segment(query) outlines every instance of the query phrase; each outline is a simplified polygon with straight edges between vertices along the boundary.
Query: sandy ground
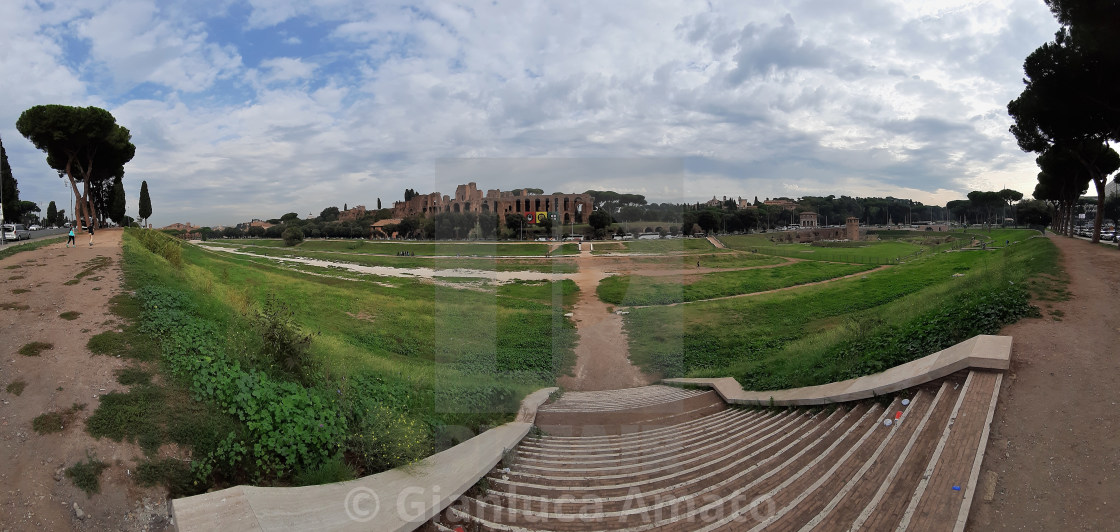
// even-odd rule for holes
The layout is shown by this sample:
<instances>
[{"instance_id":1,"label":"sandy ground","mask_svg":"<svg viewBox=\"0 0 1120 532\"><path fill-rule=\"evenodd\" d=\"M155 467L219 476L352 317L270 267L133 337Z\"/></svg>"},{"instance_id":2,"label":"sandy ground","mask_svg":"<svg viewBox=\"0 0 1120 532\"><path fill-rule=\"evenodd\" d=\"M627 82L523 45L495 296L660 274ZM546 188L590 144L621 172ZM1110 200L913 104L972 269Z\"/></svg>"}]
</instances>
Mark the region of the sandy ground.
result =
<instances>
[{"instance_id":1,"label":"sandy ground","mask_svg":"<svg viewBox=\"0 0 1120 532\"><path fill-rule=\"evenodd\" d=\"M0 303L27 305L26 309L0 309L0 450L0 530L148 530L166 527L167 508L162 489L140 489L130 477L142 452L136 445L93 439L84 431L84 420L97 408L100 395L124 388L116 382L114 371L126 365L123 360L91 355L85 346L91 336L117 326L116 318L108 312L107 302L120 291L120 230L97 231L93 247L87 246L88 236L79 236L76 249L55 244L0 260ZM100 493L89 498L62 474L62 469L85 459L89 452L110 466L100 476ZM41 435L32 430L32 419L43 413L70 408L75 402L86 406L63 432ZM98 256L111 258L111 264L68 286L64 284L85 268L85 263ZM36 341L52 343L54 347L35 358L17 353L23 345ZM19 397L3 389L14 380L26 381L26 388ZM72 322L59 316L66 311L82 312Z\"/></svg>"},{"instance_id":2,"label":"sandy ground","mask_svg":"<svg viewBox=\"0 0 1120 532\"><path fill-rule=\"evenodd\" d=\"M590 246L586 245L577 260L580 272L572 278L580 289L579 298L573 309L573 318L577 326L578 342L575 350L577 358L573 376L562 376L557 383L566 390L589 391L628 388L647 385L658 380L657 376L645 374L629 362L628 341L623 329L623 317L609 311L609 306L597 297L596 288L600 281L608 275L605 262L590 254Z\"/></svg>"},{"instance_id":3,"label":"sandy ground","mask_svg":"<svg viewBox=\"0 0 1120 532\"><path fill-rule=\"evenodd\" d=\"M1036 302L1043 312L1043 318L1022 320L1000 332L1014 337L1011 367L1002 387L968 528L972 530L1120 530L1120 363L1120 252L1068 237L1050 237L1063 253L1064 268L1070 277L1070 300L1062 302Z\"/></svg>"}]
</instances>

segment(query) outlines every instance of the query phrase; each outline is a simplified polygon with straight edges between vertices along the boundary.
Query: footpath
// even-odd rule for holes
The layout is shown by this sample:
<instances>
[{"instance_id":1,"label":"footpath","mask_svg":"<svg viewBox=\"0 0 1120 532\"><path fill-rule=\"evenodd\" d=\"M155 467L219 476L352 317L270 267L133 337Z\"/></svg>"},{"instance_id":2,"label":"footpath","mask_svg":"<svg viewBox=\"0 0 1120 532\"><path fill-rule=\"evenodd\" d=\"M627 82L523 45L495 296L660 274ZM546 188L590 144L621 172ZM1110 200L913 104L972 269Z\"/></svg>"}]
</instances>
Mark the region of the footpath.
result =
<instances>
[{"instance_id":1,"label":"footpath","mask_svg":"<svg viewBox=\"0 0 1120 532\"><path fill-rule=\"evenodd\" d=\"M999 334L1014 337L1011 366L1001 392L984 461L980 486L968 525L969 530L1115 530L1120 512L1120 391L1120 251L1078 239L1050 235L1061 252L1065 273L1070 277L1068 301L1036 301L1043 317L1026 319L1004 328Z\"/></svg>"}]
</instances>

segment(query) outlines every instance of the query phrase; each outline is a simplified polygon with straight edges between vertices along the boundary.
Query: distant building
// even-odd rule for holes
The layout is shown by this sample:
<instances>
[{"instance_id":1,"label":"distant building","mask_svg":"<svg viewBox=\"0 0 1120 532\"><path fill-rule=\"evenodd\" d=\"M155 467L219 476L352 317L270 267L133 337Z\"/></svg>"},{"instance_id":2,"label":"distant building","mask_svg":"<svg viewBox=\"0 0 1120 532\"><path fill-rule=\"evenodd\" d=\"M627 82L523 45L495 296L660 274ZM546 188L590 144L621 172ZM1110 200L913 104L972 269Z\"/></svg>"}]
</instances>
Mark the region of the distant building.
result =
<instances>
[{"instance_id":1,"label":"distant building","mask_svg":"<svg viewBox=\"0 0 1120 532\"><path fill-rule=\"evenodd\" d=\"M800 228L813 228L818 227L818 214L814 212L802 212L800 215Z\"/></svg>"},{"instance_id":2,"label":"distant building","mask_svg":"<svg viewBox=\"0 0 1120 532\"><path fill-rule=\"evenodd\" d=\"M394 226L400 224L402 220L401 218L391 218L389 219L383 219L371 224L371 232L370 239L378 238L382 238L386 239L395 238L399 236L397 231L393 231L391 234L386 231L386 226Z\"/></svg>"},{"instance_id":3,"label":"distant building","mask_svg":"<svg viewBox=\"0 0 1120 532\"><path fill-rule=\"evenodd\" d=\"M1113 181L1106 183L1105 189L1105 193L1106 197L1116 195L1120 195L1120 182L1114 179Z\"/></svg>"},{"instance_id":4,"label":"distant building","mask_svg":"<svg viewBox=\"0 0 1120 532\"><path fill-rule=\"evenodd\" d=\"M765 206L779 207L785 210L793 210L799 207L797 203L788 199L768 199L762 202Z\"/></svg>"},{"instance_id":5,"label":"distant building","mask_svg":"<svg viewBox=\"0 0 1120 532\"><path fill-rule=\"evenodd\" d=\"M160 229L164 230L185 231L190 231L195 227L190 222L184 223L173 223Z\"/></svg>"},{"instance_id":6,"label":"distant building","mask_svg":"<svg viewBox=\"0 0 1120 532\"><path fill-rule=\"evenodd\" d=\"M247 230L252 227L260 227L264 229L267 229L275 225L258 219L254 219L249 222L240 223L235 226L242 231Z\"/></svg>"},{"instance_id":7,"label":"distant building","mask_svg":"<svg viewBox=\"0 0 1120 532\"><path fill-rule=\"evenodd\" d=\"M340 212L338 220L341 221L356 221L366 216L367 210L362 204L357 206Z\"/></svg>"},{"instance_id":8,"label":"distant building","mask_svg":"<svg viewBox=\"0 0 1120 532\"><path fill-rule=\"evenodd\" d=\"M405 218L411 216L431 217L439 213L495 213L499 215L499 223L505 226L505 215L514 213L524 216L534 216L533 223L539 212L552 219L558 224L583 223L594 205L594 198L588 194L532 194L527 190L502 191L495 189L487 190L485 196L477 187L475 182L457 186L454 197L435 192L425 195L412 196L408 201L393 202L393 218Z\"/></svg>"},{"instance_id":9,"label":"distant building","mask_svg":"<svg viewBox=\"0 0 1120 532\"><path fill-rule=\"evenodd\" d=\"M713 198L705 203L704 205L710 207L720 207L724 204L720 200L715 197L717 196L713 196Z\"/></svg>"}]
</instances>

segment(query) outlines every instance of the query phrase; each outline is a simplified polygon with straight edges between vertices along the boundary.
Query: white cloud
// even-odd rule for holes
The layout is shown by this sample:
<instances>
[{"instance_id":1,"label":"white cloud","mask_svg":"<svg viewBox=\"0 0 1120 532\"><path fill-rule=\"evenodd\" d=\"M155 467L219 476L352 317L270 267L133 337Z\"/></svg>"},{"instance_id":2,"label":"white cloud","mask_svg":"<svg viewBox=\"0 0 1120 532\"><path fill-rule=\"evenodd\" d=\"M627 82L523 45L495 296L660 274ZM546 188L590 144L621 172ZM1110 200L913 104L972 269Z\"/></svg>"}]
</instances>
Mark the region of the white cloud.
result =
<instances>
[{"instance_id":1,"label":"white cloud","mask_svg":"<svg viewBox=\"0 0 1120 532\"><path fill-rule=\"evenodd\" d=\"M265 82L284 82L302 79L310 78L316 69L316 65L305 62L298 58L284 57L261 60L260 67L266 71L264 78Z\"/></svg>"},{"instance_id":2,"label":"white cloud","mask_svg":"<svg viewBox=\"0 0 1120 532\"><path fill-rule=\"evenodd\" d=\"M153 0L121 0L88 17L76 19L72 24L75 34L89 41L91 58L95 62L89 68L107 71L122 89L144 82L160 84L179 91L196 92L210 88L216 80L231 76L240 69L241 61L236 50L210 42L207 33L201 24L180 21L173 17L164 17Z\"/></svg>"},{"instance_id":3,"label":"white cloud","mask_svg":"<svg viewBox=\"0 0 1120 532\"><path fill-rule=\"evenodd\" d=\"M0 46L22 52L0 56L0 67L23 74L26 86L0 82L0 111L13 120L31 101L106 105L132 131L139 150L125 181L148 179L157 208L153 222L226 223L294 211L304 214L340 203L389 204L407 188L437 187L437 161L448 157L613 159L652 158L684 161L686 187L670 178L646 181L630 172L546 177L527 168L522 175L488 175L474 179L484 188L527 186L576 191L590 188L648 192L653 200L706 200L713 196L771 197L796 191L808 194L888 194L938 202L977 187L1033 189L1033 156L1020 152L1007 132L1006 103L1021 90L1021 63L1026 54L1052 36L1055 25L1045 6L1034 0L900 4L882 1L853 4L823 0L649 4L645 2L456 4L436 1L395 4L349 0L250 0L248 20L223 19L222 27L149 0L87 0L46 15L30 2L0 21ZM71 29L89 46L89 62L74 64L61 34ZM246 38L271 31L280 47L272 50ZM161 87L140 97L122 96L144 83ZM42 162L40 156L18 163L27 170Z\"/></svg>"}]
</instances>

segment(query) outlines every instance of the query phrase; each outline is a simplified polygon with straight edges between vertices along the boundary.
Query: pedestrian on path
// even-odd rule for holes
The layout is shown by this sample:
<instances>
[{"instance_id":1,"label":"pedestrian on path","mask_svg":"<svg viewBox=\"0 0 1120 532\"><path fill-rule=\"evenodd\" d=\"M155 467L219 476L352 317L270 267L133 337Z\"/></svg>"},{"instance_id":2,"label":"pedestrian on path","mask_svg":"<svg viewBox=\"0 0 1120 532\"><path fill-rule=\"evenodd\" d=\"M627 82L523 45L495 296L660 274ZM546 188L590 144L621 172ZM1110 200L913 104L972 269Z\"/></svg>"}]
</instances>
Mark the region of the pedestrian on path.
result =
<instances>
[{"instance_id":1,"label":"pedestrian on path","mask_svg":"<svg viewBox=\"0 0 1120 532\"><path fill-rule=\"evenodd\" d=\"M66 246L68 248L73 244L76 248L75 237L75 233L73 228L70 228L68 235L68 238Z\"/></svg>"},{"instance_id":2,"label":"pedestrian on path","mask_svg":"<svg viewBox=\"0 0 1120 532\"><path fill-rule=\"evenodd\" d=\"M90 237L89 244L90 247L92 247L94 238L94 224L91 222L89 225L88 229Z\"/></svg>"}]
</instances>

